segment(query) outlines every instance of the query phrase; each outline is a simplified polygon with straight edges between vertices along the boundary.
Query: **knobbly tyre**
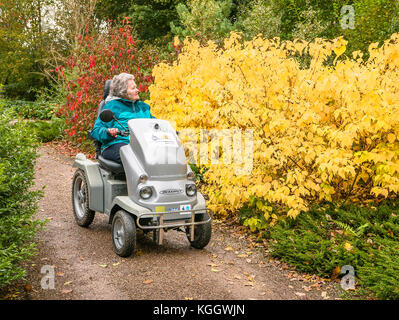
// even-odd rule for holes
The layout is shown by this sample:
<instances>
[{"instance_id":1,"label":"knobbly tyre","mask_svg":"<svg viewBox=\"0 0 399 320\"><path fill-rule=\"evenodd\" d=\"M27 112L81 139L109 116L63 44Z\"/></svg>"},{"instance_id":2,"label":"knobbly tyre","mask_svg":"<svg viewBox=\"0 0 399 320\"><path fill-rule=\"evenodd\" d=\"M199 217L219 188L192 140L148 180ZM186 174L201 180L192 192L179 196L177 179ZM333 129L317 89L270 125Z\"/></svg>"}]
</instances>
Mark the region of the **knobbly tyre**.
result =
<instances>
[{"instance_id":1,"label":"knobbly tyre","mask_svg":"<svg viewBox=\"0 0 399 320\"><path fill-rule=\"evenodd\" d=\"M96 212L104 213L109 216L109 222L112 226L112 238L114 251L120 256L127 257L131 255L136 245L136 230L141 229L145 233L152 232L154 241L162 245L164 233L169 230L176 230L185 232L192 247L201 249L209 243L211 236L211 214L201 193L197 191L194 180L194 175L187 161L183 147L176 132L168 121L156 119L133 119L128 122L128 130L118 133L130 136L130 143L120 148L120 154L122 165L103 158L100 153L100 143L95 141L97 148L96 162L88 159L81 153L76 156L73 166L77 168L73 178L72 187L72 202L75 219L78 225L82 227L88 227L92 222ZM104 103L99 106L99 113L102 121L108 122L115 118L111 110L102 110ZM104 91L104 100L110 87L108 82Z\"/></svg>"}]
</instances>

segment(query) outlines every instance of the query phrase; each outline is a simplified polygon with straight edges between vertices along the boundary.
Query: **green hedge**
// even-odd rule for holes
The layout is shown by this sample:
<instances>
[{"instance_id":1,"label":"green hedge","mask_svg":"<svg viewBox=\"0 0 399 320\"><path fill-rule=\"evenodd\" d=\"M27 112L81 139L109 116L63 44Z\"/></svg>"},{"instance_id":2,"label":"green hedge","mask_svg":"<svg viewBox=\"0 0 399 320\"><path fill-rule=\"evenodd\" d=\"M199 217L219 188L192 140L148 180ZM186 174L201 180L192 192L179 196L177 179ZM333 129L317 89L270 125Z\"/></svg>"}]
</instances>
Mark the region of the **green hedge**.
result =
<instances>
[{"instance_id":1,"label":"green hedge","mask_svg":"<svg viewBox=\"0 0 399 320\"><path fill-rule=\"evenodd\" d=\"M34 236L45 222L34 219L34 215L37 209L38 201L43 195L43 191L32 191L34 175L34 167L37 156L36 150L38 145L35 135L29 127L21 121L11 125L10 121L14 119L16 115L12 109L6 108L0 103L0 289L25 275L25 271L21 265L22 261L29 259L35 252Z\"/></svg>"}]
</instances>

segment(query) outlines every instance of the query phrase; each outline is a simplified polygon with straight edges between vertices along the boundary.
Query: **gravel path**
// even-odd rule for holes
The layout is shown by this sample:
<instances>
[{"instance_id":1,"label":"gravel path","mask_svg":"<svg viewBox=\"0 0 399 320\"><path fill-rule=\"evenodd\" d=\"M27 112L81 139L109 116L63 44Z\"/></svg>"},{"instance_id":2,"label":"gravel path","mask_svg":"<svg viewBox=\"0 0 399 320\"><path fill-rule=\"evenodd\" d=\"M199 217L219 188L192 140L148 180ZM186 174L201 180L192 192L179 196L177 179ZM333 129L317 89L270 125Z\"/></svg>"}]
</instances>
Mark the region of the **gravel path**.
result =
<instances>
[{"instance_id":1,"label":"gravel path","mask_svg":"<svg viewBox=\"0 0 399 320\"><path fill-rule=\"evenodd\" d=\"M214 220L212 240L202 251L191 248L184 234L173 231L166 234L163 245L159 246L152 242L151 234L145 235L139 233L136 252L130 258L121 258L112 251L111 228L106 215L97 213L92 225L87 229L79 227L74 220L71 203L71 191L72 177L75 170L72 166L73 160L59 154L49 146L42 146L36 168L36 189L45 186L45 196L40 202L37 217L41 219L50 219L44 230L38 234L38 254L28 266L28 287L26 299L143 299L188 299L232 300L241 299L338 299L338 284L321 281L317 278L297 273L283 264L268 258L263 247L257 248L240 229ZM42 289L41 284L42 277L41 270L46 265L54 269L55 278L54 289Z\"/></svg>"}]
</instances>

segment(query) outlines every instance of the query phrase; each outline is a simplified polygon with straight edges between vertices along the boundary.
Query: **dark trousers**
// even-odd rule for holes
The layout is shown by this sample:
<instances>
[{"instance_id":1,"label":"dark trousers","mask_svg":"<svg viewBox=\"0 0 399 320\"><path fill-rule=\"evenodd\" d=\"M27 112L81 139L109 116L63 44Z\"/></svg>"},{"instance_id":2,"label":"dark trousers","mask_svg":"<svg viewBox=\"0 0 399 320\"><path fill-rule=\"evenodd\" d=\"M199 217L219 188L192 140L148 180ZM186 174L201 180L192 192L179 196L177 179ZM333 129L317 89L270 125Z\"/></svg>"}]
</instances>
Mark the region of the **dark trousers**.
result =
<instances>
[{"instance_id":1,"label":"dark trousers","mask_svg":"<svg viewBox=\"0 0 399 320\"><path fill-rule=\"evenodd\" d=\"M103 158L116 162L121 163L120 154L120 149L121 147L127 145L124 143L116 143L105 149L102 153Z\"/></svg>"}]
</instances>

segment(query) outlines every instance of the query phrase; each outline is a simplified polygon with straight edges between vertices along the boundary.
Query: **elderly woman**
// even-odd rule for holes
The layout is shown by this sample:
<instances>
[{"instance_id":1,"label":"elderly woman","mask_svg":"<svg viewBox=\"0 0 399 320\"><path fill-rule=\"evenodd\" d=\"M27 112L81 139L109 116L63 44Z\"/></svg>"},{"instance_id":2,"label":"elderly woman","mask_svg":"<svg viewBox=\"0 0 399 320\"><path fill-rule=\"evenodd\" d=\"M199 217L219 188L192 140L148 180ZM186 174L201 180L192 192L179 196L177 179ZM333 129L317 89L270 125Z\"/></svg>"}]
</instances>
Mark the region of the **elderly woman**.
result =
<instances>
[{"instance_id":1,"label":"elderly woman","mask_svg":"<svg viewBox=\"0 0 399 320\"><path fill-rule=\"evenodd\" d=\"M118 132L128 128L128 121L131 119L142 118L156 118L151 115L149 105L139 100L138 91L133 75L125 73L121 73L113 78L110 88L110 95L106 98L103 110L108 109L113 111L115 117L120 123L113 121L107 123L98 118L95 122L93 130L91 132L91 136L102 143L101 152L102 156L106 159L121 163L119 148L129 143L129 136L125 137L118 135Z\"/></svg>"}]
</instances>

